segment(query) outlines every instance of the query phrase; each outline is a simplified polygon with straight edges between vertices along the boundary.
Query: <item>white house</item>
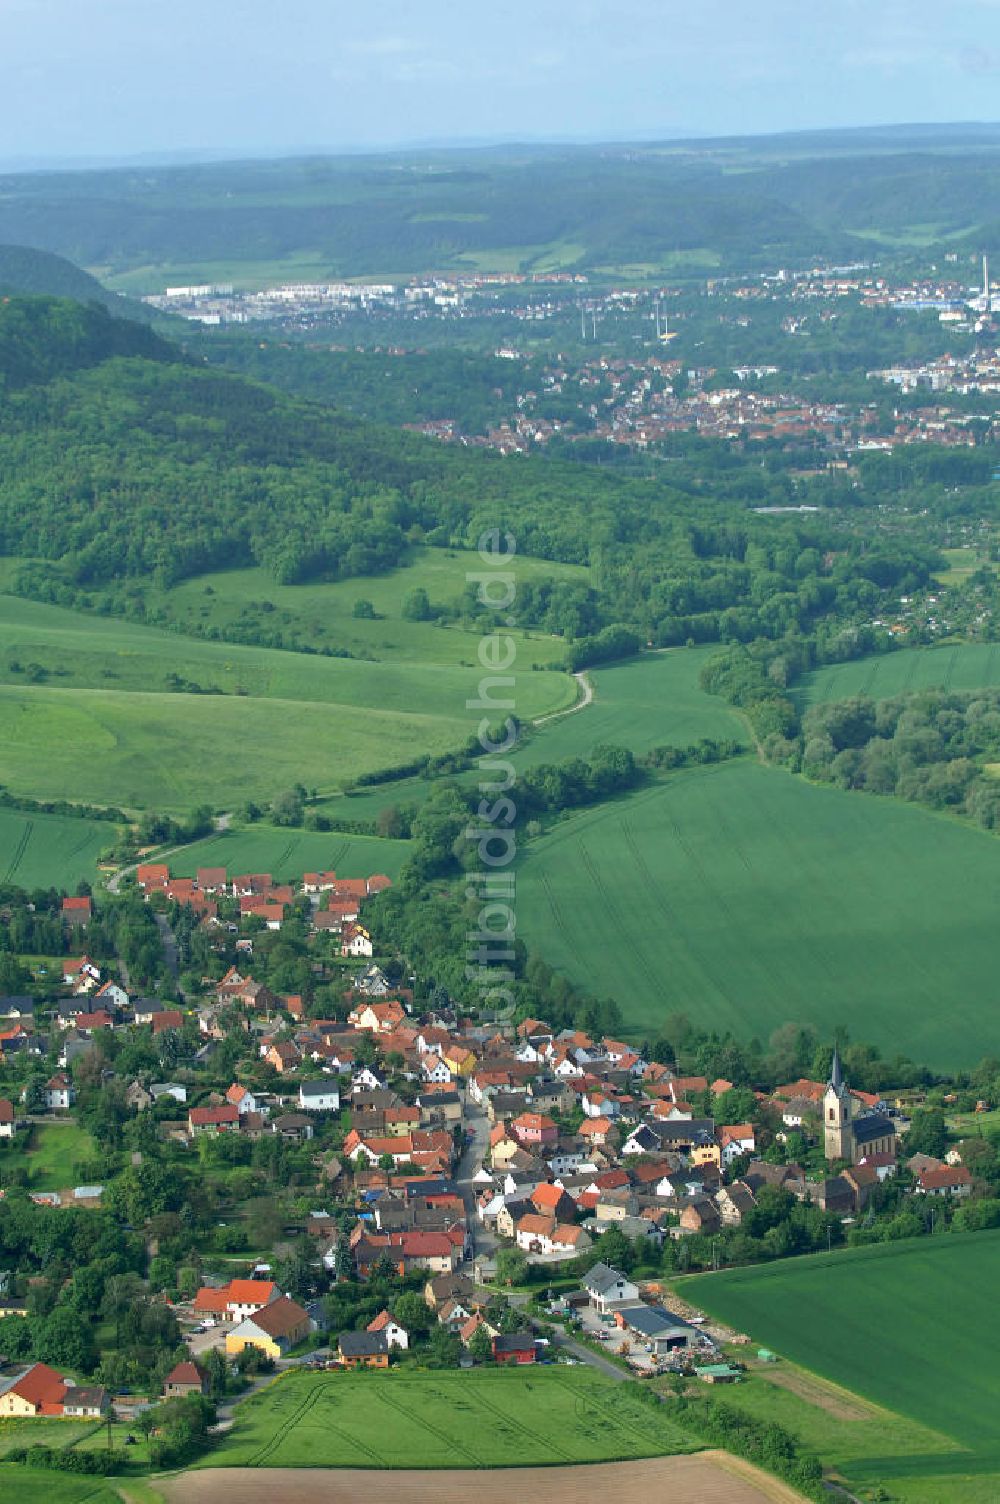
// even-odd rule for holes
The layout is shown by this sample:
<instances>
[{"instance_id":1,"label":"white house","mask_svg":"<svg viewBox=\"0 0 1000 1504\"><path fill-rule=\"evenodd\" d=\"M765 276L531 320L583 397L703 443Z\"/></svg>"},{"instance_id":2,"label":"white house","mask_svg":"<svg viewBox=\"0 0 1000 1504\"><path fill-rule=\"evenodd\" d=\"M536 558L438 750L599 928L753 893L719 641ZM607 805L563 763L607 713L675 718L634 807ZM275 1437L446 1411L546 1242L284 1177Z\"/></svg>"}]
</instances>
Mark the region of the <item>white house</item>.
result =
<instances>
[{"instance_id":1,"label":"white house","mask_svg":"<svg viewBox=\"0 0 1000 1504\"><path fill-rule=\"evenodd\" d=\"M60 1072L52 1076L44 1087L45 1102L48 1110L69 1110L76 1098L76 1092L68 1076Z\"/></svg>"},{"instance_id":2,"label":"white house","mask_svg":"<svg viewBox=\"0 0 1000 1504\"><path fill-rule=\"evenodd\" d=\"M371 957L373 953L373 946L369 933L361 926L349 926L344 930L341 948L341 955L347 957Z\"/></svg>"},{"instance_id":3,"label":"white house","mask_svg":"<svg viewBox=\"0 0 1000 1504\"><path fill-rule=\"evenodd\" d=\"M366 1065L362 1065L354 1070L352 1076L352 1092L375 1090L386 1087L386 1080L371 1067Z\"/></svg>"},{"instance_id":4,"label":"white house","mask_svg":"<svg viewBox=\"0 0 1000 1504\"><path fill-rule=\"evenodd\" d=\"M229 1104L236 1107L240 1116L249 1113L256 1113L265 1111L263 1098L255 1094L248 1088L239 1083L235 1083L228 1088L226 1095L226 1099Z\"/></svg>"},{"instance_id":5,"label":"white house","mask_svg":"<svg viewBox=\"0 0 1000 1504\"><path fill-rule=\"evenodd\" d=\"M452 1079L451 1073L440 1054L425 1054L421 1060L421 1075L426 1082L434 1084L449 1084ZM482 1101L477 1095L476 1100ZM470 1095L473 1089L470 1085Z\"/></svg>"},{"instance_id":6,"label":"white house","mask_svg":"<svg viewBox=\"0 0 1000 1504\"><path fill-rule=\"evenodd\" d=\"M340 1094L337 1085L327 1079L300 1082L299 1091L299 1107L306 1111L338 1111L340 1103Z\"/></svg>"},{"instance_id":7,"label":"white house","mask_svg":"<svg viewBox=\"0 0 1000 1504\"><path fill-rule=\"evenodd\" d=\"M117 982L109 981L99 988L95 995L95 1003L102 1007L112 1007L118 1010L123 1010L129 1006L129 995Z\"/></svg>"},{"instance_id":8,"label":"white house","mask_svg":"<svg viewBox=\"0 0 1000 1504\"><path fill-rule=\"evenodd\" d=\"M756 1148L755 1133L751 1124L725 1126L720 1128L718 1134L723 1164L727 1167L741 1156L754 1153Z\"/></svg>"},{"instance_id":9,"label":"white house","mask_svg":"<svg viewBox=\"0 0 1000 1504\"><path fill-rule=\"evenodd\" d=\"M583 1286L593 1307L602 1314L612 1311L623 1305L632 1305L639 1302L639 1288L624 1275L604 1263L597 1263L584 1277Z\"/></svg>"},{"instance_id":10,"label":"white house","mask_svg":"<svg viewBox=\"0 0 1000 1504\"><path fill-rule=\"evenodd\" d=\"M14 1139L16 1128L14 1109L12 1104L8 1099L0 1098L0 1138Z\"/></svg>"},{"instance_id":11,"label":"white house","mask_svg":"<svg viewBox=\"0 0 1000 1504\"><path fill-rule=\"evenodd\" d=\"M395 1319L388 1310L383 1310L365 1329L371 1333L381 1333L384 1337L388 1348L408 1349L408 1333Z\"/></svg>"}]
</instances>

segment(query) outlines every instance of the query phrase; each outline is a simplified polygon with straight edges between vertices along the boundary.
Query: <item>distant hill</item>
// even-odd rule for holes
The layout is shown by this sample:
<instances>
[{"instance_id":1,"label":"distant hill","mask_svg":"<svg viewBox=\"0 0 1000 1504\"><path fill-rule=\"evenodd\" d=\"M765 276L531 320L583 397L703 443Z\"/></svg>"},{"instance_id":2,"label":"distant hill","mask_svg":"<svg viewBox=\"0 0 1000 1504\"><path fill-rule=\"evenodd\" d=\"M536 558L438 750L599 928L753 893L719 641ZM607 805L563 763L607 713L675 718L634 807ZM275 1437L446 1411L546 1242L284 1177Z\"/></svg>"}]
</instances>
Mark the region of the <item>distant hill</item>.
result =
<instances>
[{"instance_id":1,"label":"distant hill","mask_svg":"<svg viewBox=\"0 0 1000 1504\"><path fill-rule=\"evenodd\" d=\"M144 304L105 289L98 280L63 257L48 251L17 244L0 244L0 295L39 295L61 298L70 298L82 303L100 303L116 316L148 324L153 316Z\"/></svg>"},{"instance_id":2,"label":"distant hill","mask_svg":"<svg viewBox=\"0 0 1000 1504\"><path fill-rule=\"evenodd\" d=\"M11 297L0 302L0 389L13 389L50 381L55 377L95 366L115 357L134 356L157 362L183 360L179 352L144 325L113 317L106 308L62 298L38 297Z\"/></svg>"},{"instance_id":3,"label":"distant hill","mask_svg":"<svg viewBox=\"0 0 1000 1504\"><path fill-rule=\"evenodd\" d=\"M622 268L652 277L694 266L705 271L877 257L887 244L926 247L970 232L988 218L1000 184L1000 127L906 127L683 142L440 150L357 157L319 157L0 176L0 239L41 245L86 267L114 266L119 277L140 272L150 287L251 274L277 280L309 276L394 275L464 267L535 270L561 269L616 276Z\"/></svg>"}]
</instances>

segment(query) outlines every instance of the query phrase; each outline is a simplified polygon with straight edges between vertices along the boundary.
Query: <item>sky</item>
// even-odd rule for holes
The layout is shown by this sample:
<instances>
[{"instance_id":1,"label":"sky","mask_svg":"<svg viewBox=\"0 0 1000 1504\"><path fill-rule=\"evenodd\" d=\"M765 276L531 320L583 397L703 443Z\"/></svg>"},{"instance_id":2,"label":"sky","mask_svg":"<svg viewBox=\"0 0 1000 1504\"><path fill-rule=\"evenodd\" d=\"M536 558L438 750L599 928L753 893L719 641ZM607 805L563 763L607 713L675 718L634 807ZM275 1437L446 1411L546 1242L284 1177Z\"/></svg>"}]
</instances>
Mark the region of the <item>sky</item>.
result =
<instances>
[{"instance_id":1,"label":"sky","mask_svg":"<svg viewBox=\"0 0 1000 1504\"><path fill-rule=\"evenodd\" d=\"M646 139L922 121L982 121L1000 118L1000 0L730 0L367 0L48 0L0 0L0 161L315 150L353 150L434 143Z\"/></svg>"}]
</instances>

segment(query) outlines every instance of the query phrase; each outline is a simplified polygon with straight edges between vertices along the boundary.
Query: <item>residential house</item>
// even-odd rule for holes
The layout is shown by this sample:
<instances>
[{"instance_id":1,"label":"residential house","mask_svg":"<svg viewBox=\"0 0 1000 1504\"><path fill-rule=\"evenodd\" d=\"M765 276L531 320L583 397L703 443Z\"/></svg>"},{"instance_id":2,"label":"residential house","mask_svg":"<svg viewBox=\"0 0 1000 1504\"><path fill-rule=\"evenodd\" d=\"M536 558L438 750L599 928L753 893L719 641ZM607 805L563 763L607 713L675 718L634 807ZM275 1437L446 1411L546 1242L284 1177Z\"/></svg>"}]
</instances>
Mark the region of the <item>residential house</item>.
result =
<instances>
[{"instance_id":1,"label":"residential house","mask_svg":"<svg viewBox=\"0 0 1000 1504\"><path fill-rule=\"evenodd\" d=\"M382 1310L366 1328L367 1333L382 1334L389 1349L396 1347L403 1351L408 1349L408 1333L395 1319L388 1310Z\"/></svg>"},{"instance_id":2,"label":"residential house","mask_svg":"<svg viewBox=\"0 0 1000 1504\"><path fill-rule=\"evenodd\" d=\"M529 1332L506 1334L497 1334L492 1341L492 1352L495 1363L503 1365L511 1364L518 1365L534 1364L536 1358L536 1349L534 1335Z\"/></svg>"},{"instance_id":3,"label":"residential house","mask_svg":"<svg viewBox=\"0 0 1000 1504\"><path fill-rule=\"evenodd\" d=\"M191 1393L206 1394L208 1389L207 1375L195 1360L186 1360L177 1363L164 1380L162 1393L164 1399L182 1398Z\"/></svg>"},{"instance_id":4,"label":"residential house","mask_svg":"<svg viewBox=\"0 0 1000 1504\"><path fill-rule=\"evenodd\" d=\"M174 1009L164 1009L152 1017L152 1032L154 1036L158 1035L167 1031L183 1028L183 1016L180 1010Z\"/></svg>"},{"instance_id":5,"label":"residential house","mask_svg":"<svg viewBox=\"0 0 1000 1504\"><path fill-rule=\"evenodd\" d=\"M701 1194L693 1197L684 1204L679 1217L679 1227L689 1233L709 1234L719 1230L722 1224L720 1207L707 1195Z\"/></svg>"},{"instance_id":6,"label":"residential house","mask_svg":"<svg viewBox=\"0 0 1000 1504\"><path fill-rule=\"evenodd\" d=\"M624 1275L610 1266L599 1262L592 1267L584 1277L582 1284L592 1306L601 1314L613 1311L619 1306L636 1304L639 1300L639 1288Z\"/></svg>"},{"instance_id":7,"label":"residential house","mask_svg":"<svg viewBox=\"0 0 1000 1504\"><path fill-rule=\"evenodd\" d=\"M352 1010L348 1016L348 1021L354 1029L383 1033L391 1032L406 1022L407 1015L401 1002L393 999L373 1003L367 1000L361 1007Z\"/></svg>"},{"instance_id":8,"label":"residential house","mask_svg":"<svg viewBox=\"0 0 1000 1504\"><path fill-rule=\"evenodd\" d=\"M150 1091L137 1079L131 1082L126 1090L125 1097L125 1105L130 1109L138 1112L147 1110L153 1103L153 1097Z\"/></svg>"},{"instance_id":9,"label":"residential house","mask_svg":"<svg viewBox=\"0 0 1000 1504\"><path fill-rule=\"evenodd\" d=\"M358 1331L341 1332L338 1341L338 1353L341 1363L348 1368L364 1367L387 1368L389 1364L389 1346L384 1332Z\"/></svg>"},{"instance_id":10,"label":"residential house","mask_svg":"<svg viewBox=\"0 0 1000 1504\"><path fill-rule=\"evenodd\" d=\"M13 1104L7 1098L0 1098L0 1138L13 1139L15 1135L16 1125Z\"/></svg>"},{"instance_id":11,"label":"residential house","mask_svg":"<svg viewBox=\"0 0 1000 1504\"><path fill-rule=\"evenodd\" d=\"M61 910L63 922L70 928L85 928L89 923L92 917L92 905L90 897L65 897L62 901Z\"/></svg>"},{"instance_id":12,"label":"residential house","mask_svg":"<svg viewBox=\"0 0 1000 1504\"><path fill-rule=\"evenodd\" d=\"M369 932L362 926L354 924L348 924L343 927L341 942L341 955L347 957L371 957L373 953L373 946Z\"/></svg>"},{"instance_id":13,"label":"residential house","mask_svg":"<svg viewBox=\"0 0 1000 1504\"><path fill-rule=\"evenodd\" d=\"M294 1043L288 1040L281 1040L272 1043L262 1051L263 1059L272 1066L279 1075L295 1069L301 1062L302 1057L299 1049Z\"/></svg>"},{"instance_id":14,"label":"residential house","mask_svg":"<svg viewBox=\"0 0 1000 1504\"><path fill-rule=\"evenodd\" d=\"M45 1084L44 1089L45 1105L49 1110L58 1111L69 1111L76 1099L76 1091L69 1077L64 1072L57 1072Z\"/></svg>"},{"instance_id":15,"label":"residential house","mask_svg":"<svg viewBox=\"0 0 1000 1504\"><path fill-rule=\"evenodd\" d=\"M203 1132L215 1133L240 1131L240 1113L238 1108L229 1102L221 1105L190 1108L188 1114L188 1130L191 1137Z\"/></svg>"},{"instance_id":16,"label":"residential house","mask_svg":"<svg viewBox=\"0 0 1000 1504\"><path fill-rule=\"evenodd\" d=\"M756 1204L753 1194L743 1182L737 1181L728 1186L720 1187L715 1196L723 1226L740 1226Z\"/></svg>"},{"instance_id":17,"label":"residential house","mask_svg":"<svg viewBox=\"0 0 1000 1504\"><path fill-rule=\"evenodd\" d=\"M511 1132L521 1146L527 1148L540 1147L553 1147L558 1141L558 1130L554 1121L546 1115L534 1112L523 1112L510 1123Z\"/></svg>"},{"instance_id":18,"label":"residential house","mask_svg":"<svg viewBox=\"0 0 1000 1504\"><path fill-rule=\"evenodd\" d=\"M968 1168L962 1165L945 1165L940 1168L924 1169L918 1176L914 1189L916 1194L962 1198L968 1197L971 1193L972 1185L972 1176Z\"/></svg>"},{"instance_id":19,"label":"residential house","mask_svg":"<svg viewBox=\"0 0 1000 1504\"><path fill-rule=\"evenodd\" d=\"M110 1398L107 1390L100 1386L89 1386L69 1385L64 1396L62 1413L66 1418L79 1419L99 1419L111 1409Z\"/></svg>"},{"instance_id":20,"label":"residential house","mask_svg":"<svg viewBox=\"0 0 1000 1504\"><path fill-rule=\"evenodd\" d=\"M723 1165L728 1166L741 1156L754 1153L756 1148L755 1131L752 1124L740 1124L738 1125L726 1125L717 1129L717 1136Z\"/></svg>"},{"instance_id":21,"label":"residential house","mask_svg":"<svg viewBox=\"0 0 1000 1504\"><path fill-rule=\"evenodd\" d=\"M302 1081L299 1086L298 1098L299 1106L305 1111L315 1112L338 1111L340 1104L340 1095L338 1086L328 1078L318 1080Z\"/></svg>"}]
</instances>

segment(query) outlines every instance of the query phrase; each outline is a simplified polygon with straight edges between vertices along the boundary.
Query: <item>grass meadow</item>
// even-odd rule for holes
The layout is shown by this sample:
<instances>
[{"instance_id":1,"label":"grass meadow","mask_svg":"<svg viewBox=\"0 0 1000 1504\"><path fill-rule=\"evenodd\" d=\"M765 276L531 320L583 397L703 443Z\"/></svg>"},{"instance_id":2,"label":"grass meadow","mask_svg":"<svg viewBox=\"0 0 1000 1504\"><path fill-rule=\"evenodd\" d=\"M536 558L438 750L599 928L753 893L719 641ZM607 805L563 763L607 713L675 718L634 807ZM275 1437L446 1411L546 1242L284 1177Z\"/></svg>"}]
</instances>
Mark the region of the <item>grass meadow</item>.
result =
<instances>
[{"instance_id":1,"label":"grass meadow","mask_svg":"<svg viewBox=\"0 0 1000 1504\"><path fill-rule=\"evenodd\" d=\"M704 1026L764 1038L789 1019L812 1023L825 1032L843 1022L854 1036L944 1067L967 1065L998 1048L993 996L1000 952L996 915L1000 846L995 837L914 806L820 787L748 760L678 774L648 790L569 817L528 845L518 867L518 932L553 965L597 995L616 997L632 1034L654 1034L665 1015L679 1009Z\"/></svg>"},{"instance_id":2,"label":"grass meadow","mask_svg":"<svg viewBox=\"0 0 1000 1504\"><path fill-rule=\"evenodd\" d=\"M93 879L96 862L101 852L115 841L117 827L109 822L74 817L30 813L0 807L0 882L14 883L26 888L57 886L72 890L82 878ZM4 759L0 750L0 765Z\"/></svg>"},{"instance_id":3,"label":"grass meadow","mask_svg":"<svg viewBox=\"0 0 1000 1504\"><path fill-rule=\"evenodd\" d=\"M1000 1313L992 1293L1000 1267L1000 1232L948 1235L810 1257L685 1280L683 1296L804 1368L906 1418L899 1427L888 1417L855 1417L836 1428L828 1401L822 1418L787 1420L857 1487L882 1486L906 1504L985 1504L1000 1497L1000 1437L995 1418L1000 1396ZM752 1384L732 1394L734 1404L763 1405L769 1415L781 1420L779 1400L770 1393L764 1403Z\"/></svg>"},{"instance_id":4,"label":"grass meadow","mask_svg":"<svg viewBox=\"0 0 1000 1504\"><path fill-rule=\"evenodd\" d=\"M7 1170L15 1168L26 1170L29 1188L34 1191L51 1191L67 1189L81 1182L81 1173L99 1157L98 1145L84 1128L74 1123L53 1121L48 1123L32 1125L27 1131L19 1132L13 1141L5 1141L0 1150L0 1168Z\"/></svg>"},{"instance_id":5,"label":"grass meadow","mask_svg":"<svg viewBox=\"0 0 1000 1504\"><path fill-rule=\"evenodd\" d=\"M403 567L376 576L296 585L278 585L264 569L252 568L210 573L149 596L150 606L185 631L256 623L265 630L286 632L316 647L328 646L383 660L465 666L476 664L479 634L457 627L403 620L403 598L415 587L427 590L432 607L457 605L466 587L467 575L483 568L476 552L414 547ZM589 572L581 567L518 555L511 567L520 586L548 580L585 584ZM515 632L518 671L527 671L533 664L560 665L566 649L563 640L536 632ZM372 602L376 619L355 618L351 611L359 598Z\"/></svg>"},{"instance_id":6,"label":"grass meadow","mask_svg":"<svg viewBox=\"0 0 1000 1504\"><path fill-rule=\"evenodd\" d=\"M314 587L272 587L258 571L242 571L183 586L213 612L239 612L255 601L254 590L295 598L294 609L316 628L316 646L344 647L373 656L348 658L232 644L0 595L0 716L4 722L0 777L14 792L36 798L70 797L133 809L155 808L177 813L204 802L223 809L246 797L264 800L295 782L332 794L366 772L457 747L477 725L482 712L465 708L482 679L476 634L401 620L400 606L407 589L420 582L440 599L457 593L476 557L421 550L413 567L385 577ZM564 671L549 667L565 650L555 638L520 643L517 711L526 720L573 704L578 688ZM375 596L385 621L352 621L350 606L360 593ZM272 602L259 618L270 631L291 608ZM550 567L527 559L518 566L541 577Z\"/></svg>"},{"instance_id":7,"label":"grass meadow","mask_svg":"<svg viewBox=\"0 0 1000 1504\"><path fill-rule=\"evenodd\" d=\"M628 1390L589 1371L562 1368L549 1370L412 1373L291 1373L243 1403L236 1409L233 1427L203 1461L202 1466L429 1468L499 1467L608 1461L696 1450L691 1438L669 1422L659 1408L639 1403Z\"/></svg>"}]
</instances>

